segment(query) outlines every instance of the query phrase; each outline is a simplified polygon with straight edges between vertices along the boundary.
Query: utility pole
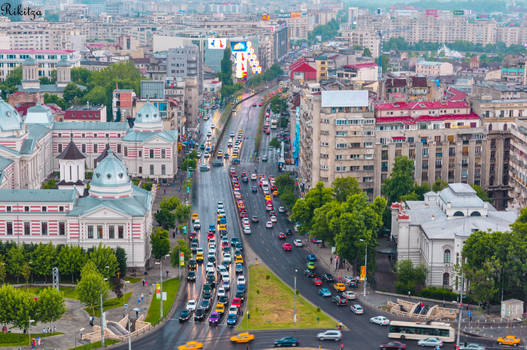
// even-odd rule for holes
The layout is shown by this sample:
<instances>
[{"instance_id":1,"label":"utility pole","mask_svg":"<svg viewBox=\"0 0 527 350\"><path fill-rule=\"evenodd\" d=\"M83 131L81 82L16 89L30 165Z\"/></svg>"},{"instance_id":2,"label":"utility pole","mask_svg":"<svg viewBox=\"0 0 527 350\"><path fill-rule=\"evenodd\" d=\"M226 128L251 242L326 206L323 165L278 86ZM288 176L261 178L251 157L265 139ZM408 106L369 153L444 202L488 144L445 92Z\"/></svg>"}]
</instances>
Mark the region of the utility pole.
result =
<instances>
[{"instance_id":1,"label":"utility pole","mask_svg":"<svg viewBox=\"0 0 527 350\"><path fill-rule=\"evenodd\" d=\"M161 297L160 302L160 322L163 318L163 290L162 285L163 281L162 276L162 260L160 259L160 296Z\"/></svg>"},{"instance_id":2,"label":"utility pole","mask_svg":"<svg viewBox=\"0 0 527 350\"><path fill-rule=\"evenodd\" d=\"M104 329L104 322L103 303L103 296L101 291L100 296L100 309L101 327L101 346L103 347L105 346Z\"/></svg>"},{"instance_id":3,"label":"utility pole","mask_svg":"<svg viewBox=\"0 0 527 350\"><path fill-rule=\"evenodd\" d=\"M296 303L297 297L296 278L296 274L298 270L296 269L295 268L294 281L294 324L296 327L297 315L297 307Z\"/></svg>"},{"instance_id":4,"label":"utility pole","mask_svg":"<svg viewBox=\"0 0 527 350\"><path fill-rule=\"evenodd\" d=\"M364 286L364 290L363 294L365 298L366 296L367 278L367 249L368 245L366 240L365 239L366 244L365 249L365 273Z\"/></svg>"},{"instance_id":5,"label":"utility pole","mask_svg":"<svg viewBox=\"0 0 527 350\"><path fill-rule=\"evenodd\" d=\"M461 280L460 300L459 305L458 329L456 343L456 348L459 348L460 340L460 333L462 314L463 296L464 278L464 274L462 271Z\"/></svg>"}]
</instances>

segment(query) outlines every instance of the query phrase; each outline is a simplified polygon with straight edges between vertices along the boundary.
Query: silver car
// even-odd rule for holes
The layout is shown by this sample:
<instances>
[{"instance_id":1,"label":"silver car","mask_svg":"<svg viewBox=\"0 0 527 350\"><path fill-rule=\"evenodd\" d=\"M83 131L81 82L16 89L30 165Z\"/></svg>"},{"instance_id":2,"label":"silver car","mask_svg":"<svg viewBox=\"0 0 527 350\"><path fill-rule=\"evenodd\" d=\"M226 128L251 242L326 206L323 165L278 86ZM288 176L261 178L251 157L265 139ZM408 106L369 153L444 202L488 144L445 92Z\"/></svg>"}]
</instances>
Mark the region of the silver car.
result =
<instances>
[{"instance_id":1,"label":"silver car","mask_svg":"<svg viewBox=\"0 0 527 350\"><path fill-rule=\"evenodd\" d=\"M317 338L321 341L328 340L332 340L337 341L341 340L342 336L342 332L339 330L327 330L323 332L317 334Z\"/></svg>"},{"instance_id":2,"label":"silver car","mask_svg":"<svg viewBox=\"0 0 527 350\"><path fill-rule=\"evenodd\" d=\"M437 338L433 337L429 337L429 338L419 340L418 343L419 346L428 347L442 347L443 343L442 341Z\"/></svg>"},{"instance_id":3,"label":"silver car","mask_svg":"<svg viewBox=\"0 0 527 350\"><path fill-rule=\"evenodd\" d=\"M478 344L474 343L470 343L465 346L460 346L459 350L485 350L486 348Z\"/></svg>"}]
</instances>

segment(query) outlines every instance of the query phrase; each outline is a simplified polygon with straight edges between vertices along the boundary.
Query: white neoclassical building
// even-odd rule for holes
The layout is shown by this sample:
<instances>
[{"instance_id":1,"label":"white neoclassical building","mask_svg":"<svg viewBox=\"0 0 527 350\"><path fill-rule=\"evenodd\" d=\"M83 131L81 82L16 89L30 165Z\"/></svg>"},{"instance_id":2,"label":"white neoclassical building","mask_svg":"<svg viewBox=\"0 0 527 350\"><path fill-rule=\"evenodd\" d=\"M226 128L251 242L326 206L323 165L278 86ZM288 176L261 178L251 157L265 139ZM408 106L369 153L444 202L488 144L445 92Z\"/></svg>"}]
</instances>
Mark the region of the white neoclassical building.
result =
<instances>
[{"instance_id":1,"label":"white neoclassical building","mask_svg":"<svg viewBox=\"0 0 527 350\"><path fill-rule=\"evenodd\" d=\"M482 201L470 185L463 183L454 183L439 192L430 192L424 195L424 201L410 201L392 204L392 228L391 235L397 246L397 260L411 260L415 265L423 264L428 268L427 285L450 288L457 291L460 287L460 280L455 271L455 265L460 264L464 242L475 231L510 231L510 225L516 220L518 213L514 211L498 211L489 203Z\"/></svg>"}]
</instances>

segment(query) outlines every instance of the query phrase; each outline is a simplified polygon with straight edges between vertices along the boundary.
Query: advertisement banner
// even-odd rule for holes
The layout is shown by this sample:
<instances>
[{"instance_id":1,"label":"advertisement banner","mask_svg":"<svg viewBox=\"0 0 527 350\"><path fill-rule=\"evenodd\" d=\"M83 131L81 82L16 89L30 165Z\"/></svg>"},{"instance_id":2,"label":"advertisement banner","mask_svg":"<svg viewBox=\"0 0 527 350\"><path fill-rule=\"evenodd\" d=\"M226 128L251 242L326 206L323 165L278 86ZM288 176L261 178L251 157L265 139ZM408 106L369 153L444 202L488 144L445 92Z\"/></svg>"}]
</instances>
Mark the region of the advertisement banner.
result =
<instances>
[{"instance_id":1,"label":"advertisement banner","mask_svg":"<svg viewBox=\"0 0 527 350\"><path fill-rule=\"evenodd\" d=\"M231 41L231 48L232 52L243 52L247 51L247 42L245 41Z\"/></svg>"},{"instance_id":2,"label":"advertisement banner","mask_svg":"<svg viewBox=\"0 0 527 350\"><path fill-rule=\"evenodd\" d=\"M454 16L463 16L464 14L464 10L454 10L453 13Z\"/></svg>"},{"instance_id":3,"label":"advertisement banner","mask_svg":"<svg viewBox=\"0 0 527 350\"><path fill-rule=\"evenodd\" d=\"M208 41L208 49L220 49L222 50L226 48L227 40L228 39L222 38L209 38Z\"/></svg>"},{"instance_id":4,"label":"advertisement banner","mask_svg":"<svg viewBox=\"0 0 527 350\"><path fill-rule=\"evenodd\" d=\"M180 252L180 266L183 267L185 266L185 257L183 252Z\"/></svg>"},{"instance_id":5,"label":"advertisement banner","mask_svg":"<svg viewBox=\"0 0 527 350\"><path fill-rule=\"evenodd\" d=\"M365 266L361 266L360 275L360 281L364 281L365 279L366 274L366 270Z\"/></svg>"},{"instance_id":6,"label":"advertisement banner","mask_svg":"<svg viewBox=\"0 0 527 350\"><path fill-rule=\"evenodd\" d=\"M436 9L426 9L425 11L425 15L430 16L432 16L437 17L438 15L438 10Z\"/></svg>"},{"instance_id":7,"label":"advertisement banner","mask_svg":"<svg viewBox=\"0 0 527 350\"><path fill-rule=\"evenodd\" d=\"M290 14L290 18L298 18L302 17L302 13L300 12L291 12Z\"/></svg>"},{"instance_id":8,"label":"advertisement banner","mask_svg":"<svg viewBox=\"0 0 527 350\"><path fill-rule=\"evenodd\" d=\"M262 15L261 19L264 21L269 21L270 19L270 15Z\"/></svg>"}]
</instances>

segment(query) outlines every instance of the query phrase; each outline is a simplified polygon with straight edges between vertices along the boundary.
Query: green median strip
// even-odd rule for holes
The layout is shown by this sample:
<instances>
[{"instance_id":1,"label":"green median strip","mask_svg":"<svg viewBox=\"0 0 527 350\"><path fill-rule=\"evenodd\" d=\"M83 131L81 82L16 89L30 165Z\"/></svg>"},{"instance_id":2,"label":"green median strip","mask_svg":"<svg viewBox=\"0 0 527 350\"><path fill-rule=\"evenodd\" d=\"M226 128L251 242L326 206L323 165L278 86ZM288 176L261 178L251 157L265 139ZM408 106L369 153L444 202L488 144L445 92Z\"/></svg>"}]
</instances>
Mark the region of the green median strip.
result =
<instances>
[{"instance_id":1,"label":"green median strip","mask_svg":"<svg viewBox=\"0 0 527 350\"><path fill-rule=\"evenodd\" d=\"M134 284L142 280L142 278L136 277L125 277L124 280L132 284Z\"/></svg>"},{"instance_id":2,"label":"green median strip","mask_svg":"<svg viewBox=\"0 0 527 350\"><path fill-rule=\"evenodd\" d=\"M119 307L124 307L124 303L128 303L132 295L132 291L125 293L124 297L118 298L114 298L106 300L103 303L103 311L105 311ZM86 306L85 311L92 315L96 317L100 317L100 306L96 308L95 307L94 313L91 313L91 308L87 307Z\"/></svg>"},{"instance_id":3,"label":"green median strip","mask_svg":"<svg viewBox=\"0 0 527 350\"><path fill-rule=\"evenodd\" d=\"M173 304L178 292L180 284L180 279L174 278L163 282L163 286L162 291L167 293L167 300L163 300L163 314L166 316L170 310L170 309ZM155 293L149 307L145 321L150 323L154 325L160 322L160 300L157 299Z\"/></svg>"},{"instance_id":4,"label":"green median strip","mask_svg":"<svg viewBox=\"0 0 527 350\"><path fill-rule=\"evenodd\" d=\"M334 328L337 321L310 303L300 295L297 295L297 322L295 327L294 320L294 293L292 289L281 281L271 270L262 265L253 265L249 267L249 278L248 305L250 317L248 321L249 330L281 329L298 328ZM247 330L247 311L242 319L239 323L238 330Z\"/></svg>"},{"instance_id":5,"label":"green median strip","mask_svg":"<svg viewBox=\"0 0 527 350\"><path fill-rule=\"evenodd\" d=\"M71 350L90 350L100 348L102 347L101 341L99 341L97 342L78 346L74 348L68 349ZM115 340L109 339L105 339L105 346L115 344L120 342Z\"/></svg>"},{"instance_id":6,"label":"green median strip","mask_svg":"<svg viewBox=\"0 0 527 350\"><path fill-rule=\"evenodd\" d=\"M0 347L15 346L25 346L29 345L29 335L21 333L0 333ZM35 338L40 337L42 338L64 334L59 332L55 332L53 333L40 333L30 334L31 338Z\"/></svg>"}]
</instances>

